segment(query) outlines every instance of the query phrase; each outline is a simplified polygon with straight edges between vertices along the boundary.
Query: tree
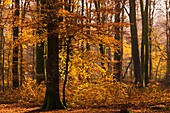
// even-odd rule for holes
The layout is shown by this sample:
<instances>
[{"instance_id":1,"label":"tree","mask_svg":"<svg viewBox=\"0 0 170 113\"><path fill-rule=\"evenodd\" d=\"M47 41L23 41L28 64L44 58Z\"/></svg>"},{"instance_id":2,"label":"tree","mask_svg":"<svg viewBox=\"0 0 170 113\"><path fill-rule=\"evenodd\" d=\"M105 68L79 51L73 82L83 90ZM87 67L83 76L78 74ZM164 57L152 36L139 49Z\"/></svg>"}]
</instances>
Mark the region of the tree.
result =
<instances>
[{"instance_id":1,"label":"tree","mask_svg":"<svg viewBox=\"0 0 170 113\"><path fill-rule=\"evenodd\" d=\"M66 88L67 80L69 72L69 65L70 57L71 49L70 51L71 41L74 36L69 34L68 35L66 38L67 38L66 43L66 48L67 46L66 51L66 55L65 64L66 62L65 67L65 74L63 86L63 104L66 108L67 107L66 100L66 96L65 92ZM68 6L65 5L65 10L66 10L71 13L73 12L74 8L71 6L72 0L70 0L66 1L68 0L64 1L70 5ZM66 25L66 29L69 29L69 27L70 26ZM83 9L82 12L84 11ZM67 24L69 24L68 22Z\"/></svg>"},{"instance_id":2,"label":"tree","mask_svg":"<svg viewBox=\"0 0 170 113\"><path fill-rule=\"evenodd\" d=\"M3 49L4 43L3 30L3 25L1 25L0 28L0 76L2 76L2 89L4 92L4 59L3 55L4 51L3 52L4 47ZM2 14L3 6L3 2L0 0L1 7L0 8L0 22L1 24L3 20L2 19Z\"/></svg>"},{"instance_id":3,"label":"tree","mask_svg":"<svg viewBox=\"0 0 170 113\"><path fill-rule=\"evenodd\" d=\"M101 24L101 10L100 12L101 5L100 0L96 1L98 0L95 0L94 2L97 14L97 24ZM100 42L99 47L102 58L101 65L103 69L105 69L104 64L103 58L105 54L105 48L103 44L101 43ZM99 33L98 35L100 35Z\"/></svg>"},{"instance_id":4,"label":"tree","mask_svg":"<svg viewBox=\"0 0 170 113\"><path fill-rule=\"evenodd\" d=\"M156 1L154 0L155 1L149 0L149 18L148 16L149 20L148 23L149 21L148 25L149 24L148 32L149 42L149 77L151 80L152 76L152 66L153 68L152 63L152 36L153 32L152 34L153 30L153 26L154 16Z\"/></svg>"},{"instance_id":5,"label":"tree","mask_svg":"<svg viewBox=\"0 0 170 113\"><path fill-rule=\"evenodd\" d=\"M138 40L137 28L136 19L136 5L135 0L129 0L130 12L130 21L131 25L130 26L131 36L132 52L132 57L134 65L134 70L135 80L135 84L141 86L143 86L141 75L140 59L139 55Z\"/></svg>"},{"instance_id":6,"label":"tree","mask_svg":"<svg viewBox=\"0 0 170 113\"><path fill-rule=\"evenodd\" d=\"M166 36L167 42L166 46L167 56L167 65L166 74L166 78L170 76L170 24L169 26L170 18L170 10L169 12L170 4L170 0L168 4L168 0L166 0Z\"/></svg>"},{"instance_id":7,"label":"tree","mask_svg":"<svg viewBox=\"0 0 170 113\"><path fill-rule=\"evenodd\" d=\"M37 43L36 48L36 80L39 85L43 80L45 80L45 71L44 60L45 50L45 46L44 42L41 41L40 43ZM38 18L41 18L38 16L45 14L45 8L44 10L45 0L37 0L37 10ZM42 35L43 31L44 31L44 27L38 25L37 31L37 35L40 35L38 36ZM44 18L41 20L39 19L40 22L44 23ZM40 7L41 5L41 9Z\"/></svg>"},{"instance_id":8,"label":"tree","mask_svg":"<svg viewBox=\"0 0 170 113\"><path fill-rule=\"evenodd\" d=\"M47 78L46 93L44 103L42 107L42 108L47 110L58 109L63 109L65 108L60 100L59 89L59 79L60 75L59 70L59 32L55 30L60 28L59 27L58 25L62 20L62 18L61 17L57 17L56 15L59 10L59 8L61 8L58 2L59 1L53 0L46 0L45 3L47 4L45 4L47 11L46 10L47 18L46 16L47 28L47 39L48 51L47 58L48 56L47 63Z\"/></svg>"},{"instance_id":9,"label":"tree","mask_svg":"<svg viewBox=\"0 0 170 113\"><path fill-rule=\"evenodd\" d=\"M24 77L23 70L23 66L24 68L23 63L23 47L21 43L20 45L20 87L22 85ZM21 7L22 11L21 12L21 16L22 18L21 23L24 24L24 20L26 15L26 12L28 8L29 4L30 1L24 0L26 1L21 1L22 3L21 2ZM23 27L21 27L21 34L23 34L22 29L23 31Z\"/></svg>"},{"instance_id":10,"label":"tree","mask_svg":"<svg viewBox=\"0 0 170 113\"><path fill-rule=\"evenodd\" d=\"M19 82L18 69L18 52L19 48L18 45L16 45L14 44L13 53L13 65L12 69L13 77L13 87L16 88L19 86ZM19 4L20 4L19 0L15 0L15 8L14 17L13 32L13 40L15 44L15 40L16 42L18 40L19 32L18 22L19 16Z\"/></svg>"},{"instance_id":11,"label":"tree","mask_svg":"<svg viewBox=\"0 0 170 113\"><path fill-rule=\"evenodd\" d=\"M142 0L140 0L141 13L142 19L142 37L141 52L141 73L144 78L145 84L146 87L149 82L148 71L148 64L149 58L148 60L149 56L148 39L148 8L149 4L148 6L149 1L147 0L145 2L145 7L144 5L144 1Z\"/></svg>"},{"instance_id":12,"label":"tree","mask_svg":"<svg viewBox=\"0 0 170 113\"><path fill-rule=\"evenodd\" d=\"M72 36L67 37L69 38L67 42L67 46L66 55L66 62L65 60L66 66L65 73L65 77L63 85L63 104L66 108L67 107L66 100L65 91L67 80L68 75L69 71L68 70L69 66L69 62L70 58L69 59L70 55L70 51L71 39L74 37Z\"/></svg>"},{"instance_id":13,"label":"tree","mask_svg":"<svg viewBox=\"0 0 170 113\"><path fill-rule=\"evenodd\" d=\"M117 72L115 75L117 80L118 81L122 80L121 79L122 63L121 58L121 51L122 53L121 48L122 48L121 45L117 45L118 47L117 53L116 51L114 54L114 60L116 60L115 67L115 68ZM116 14L115 15L115 23L119 25L115 26L115 30L116 34L115 35L115 39L121 43L120 30L119 24L120 22L120 9L121 11L120 6L120 1L118 0L116 0L115 3L116 4L115 9Z\"/></svg>"},{"instance_id":14,"label":"tree","mask_svg":"<svg viewBox=\"0 0 170 113\"><path fill-rule=\"evenodd\" d=\"M42 43L38 43L36 46L36 81L39 85L44 79L45 81L45 74L44 71L45 73L44 67L45 69L44 64L44 52L45 54L44 49L44 42L40 42Z\"/></svg>"}]
</instances>

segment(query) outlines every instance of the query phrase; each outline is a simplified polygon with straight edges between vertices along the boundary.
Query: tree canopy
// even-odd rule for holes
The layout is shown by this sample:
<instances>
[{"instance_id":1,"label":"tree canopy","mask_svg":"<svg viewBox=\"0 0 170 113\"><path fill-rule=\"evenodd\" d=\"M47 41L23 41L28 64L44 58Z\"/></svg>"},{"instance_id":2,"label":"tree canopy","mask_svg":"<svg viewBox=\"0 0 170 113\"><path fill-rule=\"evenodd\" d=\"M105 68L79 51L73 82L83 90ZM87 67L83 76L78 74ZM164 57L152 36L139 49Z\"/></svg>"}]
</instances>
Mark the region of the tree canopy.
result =
<instances>
[{"instance_id":1,"label":"tree canopy","mask_svg":"<svg viewBox=\"0 0 170 113\"><path fill-rule=\"evenodd\" d=\"M169 24L170 20L170 0L163 1L155 0L67 0L0 0L0 7L0 80L3 98L0 101L5 102L4 98L8 98L7 101L12 101L22 103L26 102L41 103L41 108L47 110L74 108L97 107L105 106L107 107L117 103L121 105L120 109L123 111L130 107L124 105L129 104L136 107L142 104L163 103L169 102L170 68L170 28ZM15 95L6 95L12 91ZM166 105L164 109L169 109ZM150 108L155 110L155 107ZM142 99L140 101L138 97Z\"/></svg>"}]
</instances>

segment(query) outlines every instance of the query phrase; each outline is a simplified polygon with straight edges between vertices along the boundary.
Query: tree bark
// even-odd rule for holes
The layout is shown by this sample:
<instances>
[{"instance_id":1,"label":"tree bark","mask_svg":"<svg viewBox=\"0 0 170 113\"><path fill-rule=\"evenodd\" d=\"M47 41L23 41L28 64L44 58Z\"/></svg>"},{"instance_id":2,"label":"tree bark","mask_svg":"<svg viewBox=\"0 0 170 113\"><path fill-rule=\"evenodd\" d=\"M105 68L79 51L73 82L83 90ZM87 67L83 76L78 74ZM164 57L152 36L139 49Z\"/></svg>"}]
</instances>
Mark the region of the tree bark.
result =
<instances>
[{"instance_id":1,"label":"tree bark","mask_svg":"<svg viewBox=\"0 0 170 113\"><path fill-rule=\"evenodd\" d=\"M67 51L66 56L66 63L65 76L63 87L63 104L66 108L67 107L66 100L65 92L67 80L68 72L69 74L68 70L69 66L69 62L70 58L69 59L70 53L70 49L71 39L74 37L70 36L67 38L69 38L67 42L67 48L66 53Z\"/></svg>"},{"instance_id":2,"label":"tree bark","mask_svg":"<svg viewBox=\"0 0 170 113\"><path fill-rule=\"evenodd\" d=\"M155 2L157 1L153 1L153 4L151 0L150 0L149 3L149 24L148 22L149 26L148 32L149 42L149 78L152 79L152 37L153 27L153 23L155 8Z\"/></svg>"},{"instance_id":3,"label":"tree bark","mask_svg":"<svg viewBox=\"0 0 170 113\"><path fill-rule=\"evenodd\" d=\"M40 84L44 79L45 81L45 71L44 67L45 69L44 63L45 65L44 60L44 54L45 56L44 48L45 44L44 46L44 42L39 42L41 43L37 43L36 48L36 80L37 84ZM41 19L39 18L40 16L41 15L45 14L45 7L44 7L46 3L45 0L37 0L37 10L38 18ZM42 35L43 32L45 28L41 26L38 25L37 31L37 35L40 35L38 36ZM44 24L44 18L41 20L38 20Z\"/></svg>"},{"instance_id":4,"label":"tree bark","mask_svg":"<svg viewBox=\"0 0 170 113\"><path fill-rule=\"evenodd\" d=\"M66 62L65 71L65 77L63 85L63 104L66 108L67 107L66 98L66 94L65 93L67 81L69 71L69 67L70 55L71 49L70 51L71 41L74 36L70 35L69 37L68 35L68 40L66 42L67 46L66 53L66 59L65 64ZM72 8L74 7L70 6L67 6L69 7L65 6L65 10L68 10L70 13L74 11L73 10ZM66 1L68 0L64 1L69 4L71 4L72 0ZM84 11L85 10L82 10L82 16ZM70 27L68 26L66 26L66 29Z\"/></svg>"},{"instance_id":5,"label":"tree bark","mask_svg":"<svg viewBox=\"0 0 170 113\"><path fill-rule=\"evenodd\" d=\"M37 44L36 47L36 80L37 84L39 84L44 80L45 80L44 70L45 72L44 67L44 42Z\"/></svg>"},{"instance_id":6,"label":"tree bark","mask_svg":"<svg viewBox=\"0 0 170 113\"><path fill-rule=\"evenodd\" d=\"M144 8L144 4L143 0L140 0L141 11L142 21L142 37L141 52L141 70L142 78L143 76L145 83L145 85L146 87L149 82L148 71L148 63L149 59L148 61L149 56L148 43L148 2L149 4L148 0L145 1L145 6Z\"/></svg>"},{"instance_id":7,"label":"tree bark","mask_svg":"<svg viewBox=\"0 0 170 113\"><path fill-rule=\"evenodd\" d=\"M129 0L130 10L130 21L131 25L130 26L131 36L132 52L132 57L134 65L134 70L135 80L135 84L141 87L143 87L143 85L141 77L141 73L140 60L139 54L138 41L137 27L136 20L136 7L135 0Z\"/></svg>"},{"instance_id":8,"label":"tree bark","mask_svg":"<svg viewBox=\"0 0 170 113\"><path fill-rule=\"evenodd\" d=\"M116 51L114 54L114 60L118 62L114 64L116 65L114 66L117 72L115 75L117 81L121 81L121 78L122 74L121 76L122 69L121 54L122 51L121 50L122 46L121 48L121 45L117 45L118 47L117 53ZM120 24L120 1L118 0L116 0L115 3L116 4L115 11L116 12L115 17L115 23L119 25L115 26L115 30L116 34L115 35L115 39L120 42L121 42L120 31L119 22Z\"/></svg>"},{"instance_id":9,"label":"tree bark","mask_svg":"<svg viewBox=\"0 0 170 113\"><path fill-rule=\"evenodd\" d=\"M48 9L47 16L47 36L48 53L47 66L47 76L46 93L44 103L42 107L43 108L47 110L58 109L63 109L65 108L60 100L59 89L59 79L60 75L59 70L59 33L55 30L59 28L58 25L62 20L62 18L60 17L56 17L56 15L60 7L56 0L46 0L46 9Z\"/></svg>"},{"instance_id":10,"label":"tree bark","mask_svg":"<svg viewBox=\"0 0 170 113\"><path fill-rule=\"evenodd\" d=\"M14 45L13 52L13 65L12 69L13 77L13 87L16 88L19 86L19 82L18 69L18 45L15 45L15 40L16 42L18 39L19 29L17 23L18 25L19 11L19 3L20 5L19 0L15 0L15 7L14 18L13 33L13 39L14 43L15 47Z\"/></svg>"},{"instance_id":11,"label":"tree bark","mask_svg":"<svg viewBox=\"0 0 170 113\"><path fill-rule=\"evenodd\" d=\"M3 27L1 24L0 29L0 76L2 76L2 91L4 91L4 42L3 31ZM2 10L3 5L1 0L0 1L0 3L2 6L0 9L0 22L2 22Z\"/></svg>"},{"instance_id":12,"label":"tree bark","mask_svg":"<svg viewBox=\"0 0 170 113\"><path fill-rule=\"evenodd\" d=\"M96 1L96 0L94 2L97 14L97 24L100 24L101 22L101 14L100 10L101 6L100 0ZM104 61L103 58L105 54L105 48L103 44L101 43L100 42L99 47L100 53L102 58L101 59L101 65L103 69L105 69L104 65ZM99 33L98 35L100 35Z\"/></svg>"},{"instance_id":13,"label":"tree bark","mask_svg":"<svg viewBox=\"0 0 170 113\"><path fill-rule=\"evenodd\" d=\"M24 74L23 76L24 71L23 73L23 66L24 68L23 63L23 48L21 43L20 48L20 70L19 68L20 72L20 86L22 85L24 78ZM24 24L24 21L26 13L27 7L28 9L29 2L25 1L23 2L22 0L21 7L22 11L21 12L22 19L21 23ZM21 32L22 34L23 27L21 27Z\"/></svg>"},{"instance_id":14,"label":"tree bark","mask_svg":"<svg viewBox=\"0 0 170 113\"><path fill-rule=\"evenodd\" d=\"M166 78L169 78L170 74L170 12L168 10L170 7L170 0L168 4L168 1L166 1L166 31L167 43L166 47L167 51L166 49L167 53L167 65L166 74Z\"/></svg>"}]
</instances>

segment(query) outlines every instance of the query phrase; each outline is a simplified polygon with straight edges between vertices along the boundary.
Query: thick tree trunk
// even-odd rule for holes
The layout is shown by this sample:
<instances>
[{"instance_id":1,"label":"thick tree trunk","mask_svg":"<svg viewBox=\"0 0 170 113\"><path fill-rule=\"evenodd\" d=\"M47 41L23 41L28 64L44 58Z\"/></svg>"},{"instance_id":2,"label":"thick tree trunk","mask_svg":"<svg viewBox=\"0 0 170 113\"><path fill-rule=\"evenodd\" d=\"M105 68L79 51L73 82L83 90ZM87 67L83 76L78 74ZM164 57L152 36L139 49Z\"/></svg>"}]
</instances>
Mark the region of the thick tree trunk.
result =
<instances>
[{"instance_id":1,"label":"thick tree trunk","mask_svg":"<svg viewBox=\"0 0 170 113\"><path fill-rule=\"evenodd\" d=\"M132 57L134 65L134 70L135 80L135 84L141 87L143 87L142 78L141 80L141 75L140 60L139 55L138 40L137 30L136 19L136 7L135 0L129 0L130 10L130 21L131 25L130 26L131 36L132 52Z\"/></svg>"},{"instance_id":2,"label":"thick tree trunk","mask_svg":"<svg viewBox=\"0 0 170 113\"><path fill-rule=\"evenodd\" d=\"M45 81L45 77L44 70L45 72L44 67L44 42L43 42L39 44L37 44L36 49L36 80L37 84L40 84L44 79Z\"/></svg>"},{"instance_id":3,"label":"thick tree trunk","mask_svg":"<svg viewBox=\"0 0 170 113\"><path fill-rule=\"evenodd\" d=\"M56 29L58 29L58 25L62 20L62 18L58 17L56 17L56 14L60 7L59 6L56 0L46 0L46 5L48 10L50 10L47 13L47 33L48 31L47 39L48 51L47 68L47 78L46 93L44 103L42 107L43 108L47 110L58 109L63 109L65 108L60 100L59 89L59 79L60 75L59 70L59 35L57 31L56 33Z\"/></svg>"},{"instance_id":4,"label":"thick tree trunk","mask_svg":"<svg viewBox=\"0 0 170 113\"><path fill-rule=\"evenodd\" d=\"M56 35L52 34L49 34L48 37L48 52L47 69L47 86L45 99L44 103L42 107L43 108L47 110L58 109L63 109L65 108L60 100L59 89L59 65L58 58L59 60L58 41L58 37L56 33Z\"/></svg>"},{"instance_id":5,"label":"thick tree trunk","mask_svg":"<svg viewBox=\"0 0 170 113\"><path fill-rule=\"evenodd\" d=\"M44 79L45 81L45 68L44 63L45 65L44 58L45 53L44 49L45 51L44 45L45 47L44 42L39 42L41 43L37 43L36 48L36 80L37 84L40 84ZM40 15L46 14L45 13L45 7L44 7L46 3L45 0L37 0L37 10L38 18L40 19ZM42 35L43 30L44 32L44 27L40 26L38 26L37 31L37 35ZM43 20L38 20L44 24L44 18Z\"/></svg>"}]
</instances>

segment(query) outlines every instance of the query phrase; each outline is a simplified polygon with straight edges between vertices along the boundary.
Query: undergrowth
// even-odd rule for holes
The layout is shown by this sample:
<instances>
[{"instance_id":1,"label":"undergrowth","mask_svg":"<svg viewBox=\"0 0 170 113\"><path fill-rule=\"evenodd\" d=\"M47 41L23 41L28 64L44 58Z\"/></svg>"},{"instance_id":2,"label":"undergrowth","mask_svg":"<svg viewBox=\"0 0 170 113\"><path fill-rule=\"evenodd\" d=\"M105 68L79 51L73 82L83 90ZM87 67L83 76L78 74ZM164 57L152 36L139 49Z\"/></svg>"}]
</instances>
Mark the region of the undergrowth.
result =
<instances>
[{"instance_id":1,"label":"undergrowth","mask_svg":"<svg viewBox=\"0 0 170 113\"><path fill-rule=\"evenodd\" d=\"M164 89L164 90L159 87L159 84L155 84L155 83L151 84L146 88L141 89L137 89L134 85L128 85L126 84L113 81L110 79L103 79L103 80L92 82L72 81L68 81L66 92L66 95L68 107L73 108L87 108L91 107L110 106L116 104L131 104L137 106L142 104L143 105L152 105L162 103L170 102L170 90L168 89ZM36 84L36 82L31 80L27 79L20 88L13 90L14 89L9 89L5 91L6 92L0 94L1 98L0 97L0 102L6 103L10 102L19 103L23 105L38 105L43 102L45 94L45 84L43 83L39 85ZM62 96L61 94L61 98L62 100Z\"/></svg>"},{"instance_id":2,"label":"undergrowth","mask_svg":"<svg viewBox=\"0 0 170 113\"><path fill-rule=\"evenodd\" d=\"M27 79L23 82L23 83L21 87L15 89L9 88L6 89L4 93L1 92L0 104L1 103L18 103L24 105L37 105L41 103L42 102L43 102L45 91L45 84L43 83L39 85L35 83L37 82L35 80Z\"/></svg>"}]
</instances>

